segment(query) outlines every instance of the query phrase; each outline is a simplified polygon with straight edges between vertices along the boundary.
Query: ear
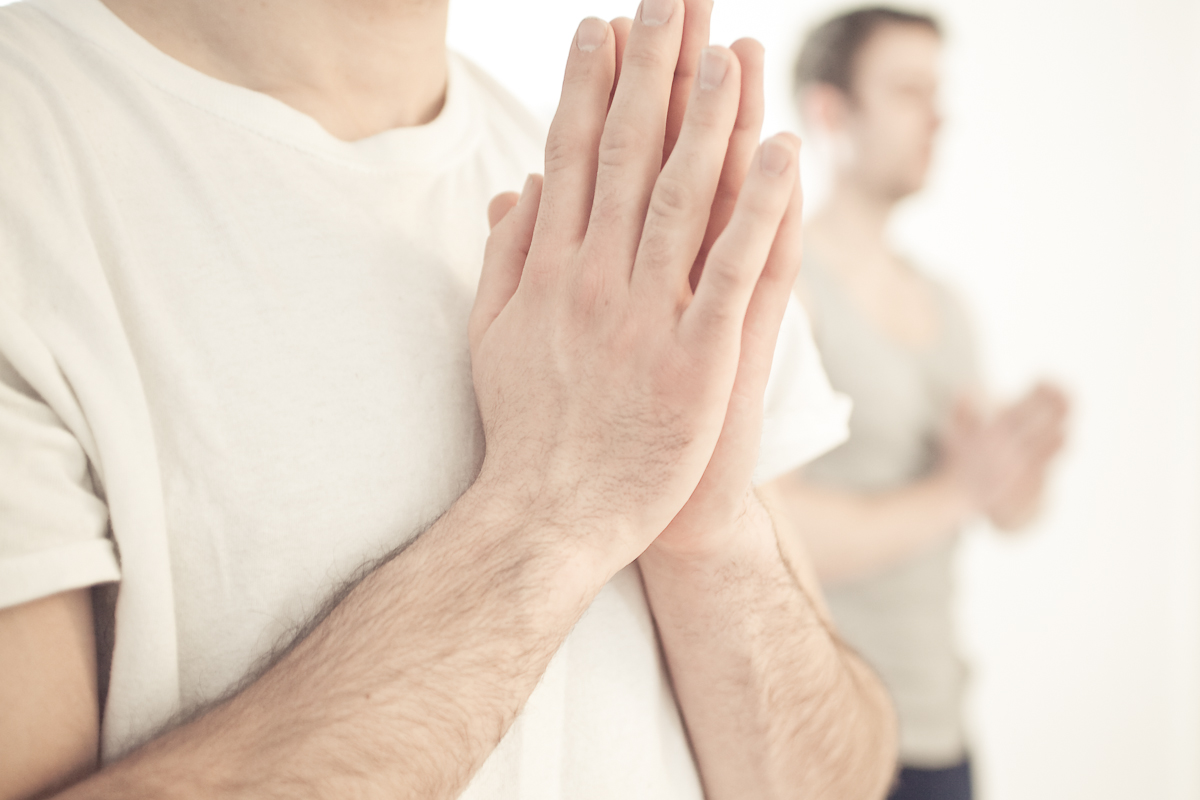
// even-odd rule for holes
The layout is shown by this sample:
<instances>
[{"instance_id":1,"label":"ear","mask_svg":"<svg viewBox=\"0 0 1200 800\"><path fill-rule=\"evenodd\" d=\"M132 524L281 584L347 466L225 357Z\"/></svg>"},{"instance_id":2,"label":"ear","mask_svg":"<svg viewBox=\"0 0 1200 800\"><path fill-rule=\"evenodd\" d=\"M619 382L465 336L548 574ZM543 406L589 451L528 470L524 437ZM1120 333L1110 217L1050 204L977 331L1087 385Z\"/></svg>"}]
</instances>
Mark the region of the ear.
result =
<instances>
[{"instance_id":1,"label":"ear","mask_svg":"<svg viewBox=\"0 0 1200 800\"><path fill-rule=\"evenodd\" d=\"M836 87L826 83L814 83L800 90L797 99L797 104L805 124L815 133L828 135L840 132L845 126L849 110L849 103L844 93Z\"/></svg>"}]
</instances>

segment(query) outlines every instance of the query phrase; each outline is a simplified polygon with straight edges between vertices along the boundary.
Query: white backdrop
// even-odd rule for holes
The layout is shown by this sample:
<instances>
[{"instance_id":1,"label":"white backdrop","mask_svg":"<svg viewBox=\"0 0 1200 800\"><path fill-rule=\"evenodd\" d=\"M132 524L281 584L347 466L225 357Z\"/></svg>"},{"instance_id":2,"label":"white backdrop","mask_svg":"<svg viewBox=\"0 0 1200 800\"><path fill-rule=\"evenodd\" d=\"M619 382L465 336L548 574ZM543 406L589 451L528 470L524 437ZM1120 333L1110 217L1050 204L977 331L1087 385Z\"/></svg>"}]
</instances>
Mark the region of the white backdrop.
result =
<instances>
[{"instance_id":1,"label":"white backdrop","mask_svg":"<svg viewBox=\"0 0 1200 800\"><path fill-rule=\"evenodd\" d=\"M979 530L969 535L961 563L963 636L975 666L971 714L984 800L1200 799L1200 143L1200 2L1190 0L941 0L932 5L948 24L946 124L941 155L928 191L905 209L895 231L906 250L959 286L974 309L992 382L1000 393L1013 393L1041 374L1055 376L1070 388L1078 406L1072 441L1045 516L1036 529L1013 541ZM451 44L483 64L547 119L557 100L562 65L577 21L585 15L632 15L636 0L451 0ZM714 42L752 34L768 46L768 129L794 128L788 97L789 66L800 31L834 5L771 0L717 0Z\"/></svg>"}]
</instances>

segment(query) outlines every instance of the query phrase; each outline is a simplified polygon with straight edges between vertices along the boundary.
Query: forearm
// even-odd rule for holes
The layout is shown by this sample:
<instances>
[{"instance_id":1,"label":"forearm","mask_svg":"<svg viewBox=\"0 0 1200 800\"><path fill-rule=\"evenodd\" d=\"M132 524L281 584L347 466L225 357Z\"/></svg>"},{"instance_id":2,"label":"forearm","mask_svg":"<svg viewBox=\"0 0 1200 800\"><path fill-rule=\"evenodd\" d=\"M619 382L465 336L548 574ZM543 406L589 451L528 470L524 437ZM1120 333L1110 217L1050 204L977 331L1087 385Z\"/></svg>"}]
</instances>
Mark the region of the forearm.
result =
<instances>
[{"instance_id":1,"label":"forearm","mask_svg":"<svg viewBox=\"0 0 1200 800\"><path fill-rule=\"evenodd\" d=\"M786 563L781 555L770 518L759 502L753 501L727 551L719 557L678 559L652 548L639 559L648 597L709 799L734 798L882 798L889 784L895 764L896 731L890 701L875 675L833 635L819 597L819 589Z\"/></svg>"},{"instance_id":2,"label":"forearm","mask_svg":"<svg viewBox=\"0 0 1200 800\"><path fill-rule=\"evenodd\" d=\"M416 542L361 582L312 633L248 688L200 718L167 734L68 793L68 797L377 797L456 798L512 722L570 628L609 575L581 559L582 551L552 526L511 511L506 502L475 487Z\"/></svg>"},{"instance_id":3,"label":"forearm","mask_svg":"<svg viewBox=\"0 0 1200 800\"><path fill-rule=\"evenodd\" d=\"M890 567L949 537L972 517L974 510L968 493L947 474L940 473L893 491L871 494L812 486L796 476L787 476L772 483L765 489L780 514L780 535L802 540L822 583L829 583L861 577Z\"/></svg>"}]
</instances>

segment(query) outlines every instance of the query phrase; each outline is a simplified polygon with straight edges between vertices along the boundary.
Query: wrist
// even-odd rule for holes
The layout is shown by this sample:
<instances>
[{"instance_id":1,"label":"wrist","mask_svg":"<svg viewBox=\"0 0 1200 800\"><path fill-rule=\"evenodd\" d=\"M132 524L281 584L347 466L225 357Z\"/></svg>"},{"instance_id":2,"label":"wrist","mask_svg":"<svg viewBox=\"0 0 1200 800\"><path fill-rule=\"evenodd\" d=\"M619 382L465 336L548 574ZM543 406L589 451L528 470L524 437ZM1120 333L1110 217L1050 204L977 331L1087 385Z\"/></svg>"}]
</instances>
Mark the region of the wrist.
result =
<instances>
[{"instance_id":1,"label":"wrist","mask_svg":"<svg viewBox=\"0 0 1200 800\"><path fill-rule=\"evenodd\" d=\"M496 467L485 461L479 476L459 501L470 513L492 521L521 544L563 564L564 574L584 586L595 586L597 591L618 571L636 559L637 550L630 544L635 538L629 522L586 503L566 492L529 479L518 471Z\"/></svg>"},{"instance_id":2,"label":"wrist","mask_svg":"<svg viewBox=\"0 0 1200 800\"><path fill-rule=\"evenodd\" d=\"M733 563L746 560L774 559L778 557L778 544L773 520L763 504L752 490L747 490L738 513L720 522L710 522L700 530L701 523L694 522L681 530L678 519L652 543L638 559L644 570L677 574L699 573L711 573L727 569Z\"/></svg>"},{"instance_id":3,"label":"wrist","mask_svg":"<svg viewBox=\"0 0 1200 800\"><path fill-rule=\"evenodd\" d=\"M968 523L983 512L975 493L967 480L952 468L941 468L930 478L930 485L941 499L946 513L951 523L956 526Z\"/></svg>"}]
</instances>

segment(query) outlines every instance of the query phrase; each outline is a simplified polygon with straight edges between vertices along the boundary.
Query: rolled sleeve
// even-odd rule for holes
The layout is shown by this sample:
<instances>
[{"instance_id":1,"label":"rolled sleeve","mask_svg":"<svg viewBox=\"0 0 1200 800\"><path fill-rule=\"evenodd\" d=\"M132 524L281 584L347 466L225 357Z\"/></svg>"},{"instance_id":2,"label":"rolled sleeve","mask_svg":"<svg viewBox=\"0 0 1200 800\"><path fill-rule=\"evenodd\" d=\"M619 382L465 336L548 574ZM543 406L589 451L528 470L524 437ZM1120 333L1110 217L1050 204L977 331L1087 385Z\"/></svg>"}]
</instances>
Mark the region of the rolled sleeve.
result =
<instances>
[{"instance_id":1,"label":"rolled sleeve","mask_svg":"<svg viewBox=\"0 0 1200 800\"><path fill-rule=\"evenodd\" d=\"M108 522L107 507L94 490L86 455L76 439L0 354L0 607L8 607L63 591L119 580L119 568L112 542L107 538Z\"/></svg>"}]
</instances>

